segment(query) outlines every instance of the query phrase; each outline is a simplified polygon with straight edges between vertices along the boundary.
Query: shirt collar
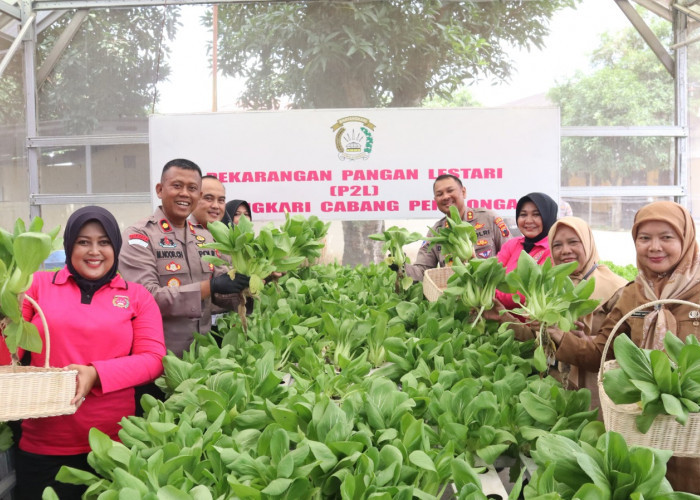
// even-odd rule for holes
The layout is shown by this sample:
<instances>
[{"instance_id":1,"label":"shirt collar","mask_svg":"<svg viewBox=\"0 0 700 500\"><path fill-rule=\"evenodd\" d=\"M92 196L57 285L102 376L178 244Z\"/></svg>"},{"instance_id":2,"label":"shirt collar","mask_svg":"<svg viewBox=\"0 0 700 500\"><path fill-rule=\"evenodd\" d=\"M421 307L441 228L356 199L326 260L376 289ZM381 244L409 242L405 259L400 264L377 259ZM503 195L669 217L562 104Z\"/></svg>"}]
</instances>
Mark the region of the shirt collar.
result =
<instances>
[{"instance_id":1,"label":"shirt collar","mask_svg":"<svg viewBox=\"0 0 700 500\"><path fill-rule=\"evenodd\" d=\"M61 285L66 284L72 275L65 265L61 270L57 271L56 275L53 281L54 284ZM126 283L120 274L118 274L106 285L112 288L125 289L127 288Z\"/></svg>"}]
</instances>

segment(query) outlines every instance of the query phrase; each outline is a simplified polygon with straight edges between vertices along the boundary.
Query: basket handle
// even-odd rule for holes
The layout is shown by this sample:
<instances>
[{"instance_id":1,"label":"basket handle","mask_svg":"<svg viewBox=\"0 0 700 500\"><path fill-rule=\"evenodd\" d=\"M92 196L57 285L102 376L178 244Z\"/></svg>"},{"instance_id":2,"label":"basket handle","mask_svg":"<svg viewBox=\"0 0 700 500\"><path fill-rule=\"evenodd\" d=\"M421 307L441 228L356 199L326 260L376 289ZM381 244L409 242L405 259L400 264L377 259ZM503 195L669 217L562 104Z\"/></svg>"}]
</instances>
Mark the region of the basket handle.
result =
<instances>
[{"instance_id":1,"label":"basket handle","mask_svg":"<svg viewBox=\"0 0 700 500\"><path fill-rule=\"evenodd\" d=\"M606 341L601 358L600 368L598 374L598 382L601 383L604 366L607 356L607 352L618 328L633 314L641 310L653 305L669 303L684 305L688 305L700 309L700 304L678 299L657 299L638 306L626 313L617 323L612 330Z\"/></svg>"},{"instance_id":2,"label":"basket handle","mask_svg":"<svg viewBox=\"0 0 700 500\"><path fill-rule=\"evenodd\" d=\"M50 338L48 325L46 321L45 316L42 310L36 301L29 296L30 295L25 295L25 300L29 301L32 305L39 315L44 329L45 337L45 353L46 351L44 367L49 369L50 365L49 361L50 357Z\"/></svg>"}]
</instances>

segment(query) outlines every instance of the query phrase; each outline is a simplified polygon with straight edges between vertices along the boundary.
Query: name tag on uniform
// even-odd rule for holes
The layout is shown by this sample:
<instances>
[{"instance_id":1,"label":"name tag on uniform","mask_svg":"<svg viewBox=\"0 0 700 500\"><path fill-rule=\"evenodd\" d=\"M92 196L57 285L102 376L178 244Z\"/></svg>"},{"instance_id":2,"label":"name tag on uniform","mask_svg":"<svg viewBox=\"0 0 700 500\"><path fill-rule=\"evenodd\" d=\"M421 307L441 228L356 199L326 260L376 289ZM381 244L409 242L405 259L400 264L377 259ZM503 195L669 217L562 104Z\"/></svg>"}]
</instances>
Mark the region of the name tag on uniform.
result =
<instances>
[{"instance_id":1,"label":"name tag on uniform","mask_svg":"<svg viewBox=\"0 0 700 500\"><path fill-rule=\"evenodd\" d=\"M634 313L629 317L638 318L644 318L652 311L638 311Z\"/></svg>"}]
</instances>

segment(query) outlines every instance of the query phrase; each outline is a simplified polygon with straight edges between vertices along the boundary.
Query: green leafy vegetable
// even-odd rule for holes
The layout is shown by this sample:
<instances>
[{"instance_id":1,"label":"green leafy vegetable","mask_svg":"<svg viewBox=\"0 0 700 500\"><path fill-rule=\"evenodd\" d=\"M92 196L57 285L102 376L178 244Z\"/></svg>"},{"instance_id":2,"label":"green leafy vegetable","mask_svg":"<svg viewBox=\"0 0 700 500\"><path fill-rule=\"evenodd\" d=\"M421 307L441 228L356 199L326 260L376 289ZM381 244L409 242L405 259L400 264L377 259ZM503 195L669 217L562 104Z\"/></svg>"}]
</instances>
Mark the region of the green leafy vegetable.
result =
<instances>
[{"instance_id":1,"label":"green leafy vegetable","mask_svg":"<svg viewBox=\"0 0 700 500\"><path fill-rule=\"evenodd\" d=\"M16 221L12 234L0 228L0 332L4 337L15 364L19 361L16 356L17 350L21 348L40 353L42 347L41 339L36 327L23 319L20 308L22 295L31 285L33 273L37 271L58 243L57 238L60 227L56 227L50 233L42 233L43 220L38 217L32 219L28 230L21 218Z\"/></svg>"},{"instance_id":2,"label":"green leafy vegetable","mask_svg":"<svg viewBox=\"0 0 700 500\"><path fill-rule=\"evenodd\" d=\"M457 257L452 267L455 273L447 280L448 287L445 291L446 295L458 296L467 307L476 309L478 312L472 326L477 323L484 311L492 308L496 289L505 283L505 269L495 256L487 259L473 259L463 264Z\"/></svg>"},{"instance_id":3,"label":"green leafy vegetable","mask_svg":"<svg viewBox=\"0 0 700 500\"><path fill-rule=\"evenodd\" d=\"M465 262L469 261L474 256L474 245L477 240L476 230L469 222L463 221L456 206L452 205L450 208L450 212L446 217L446 223L445 227L441 228L436 232L433 228L429 228L433 235L427 238L431 245L441 245L441 253L444 257L446 262L450 262L455 259Z\"/></svg>"},{"instance_id":4,"label":"green leafy vegetable","mask_svg":"<svg viewBox=\"0 0 700 500\"><path fill-rule=\"evenodd\" d=\"M397 294L402 290L409 288L413 282L411 278L405 275L405 264L410 263L410 259L406 256L403 250L404 246L417 241L421 240L422 236L416 232L410 232L404 228L400 228L396 226L393 226L381 233L370 235L369 238L376 241L383 241L382 252L389 252L389 256L384 261L389 265L395 264L398 268L395 285L395 290Z\"/></svg>"},{"instance_id":5,"label":"green leafy vegetable","mask_svg":"<svg viewBox=\"0 0 700 500\"><path fill-rule=\"evenodd\" d=\"M627 335L618 335L613 342L614 354L621 368L606 371L603 378L603 386L607 395L616 404L639 403L643 412L635 419L638 430L643 433L647 432L658 415L665 414L674 416L680 424L685 424L690 412L697 413L700 409L700 349L694 336L687 337L685 343L674 336L671 332L667 332L663 342L668 352L644 349L637 347Z\"/></svg>"},{"instance_id":6,"label":"green leafy vegetable","mask_svg":"<svg viewBox=\"0 0 700 500\"><path fill-rule=\"evenodd\" d=\"M547 333L547 326L556 326L564 331L571 331L575 321L596 309L599 300L589 299L595 287L594 279L584 280L574 285L569 276L576 268L578 264L574 262L553 266L551 259L547 258L541 267L527 252L523 251L518 260L516 268L505 276L506 290L514 294L514 300L522 304L512 312L528 317L532 321L538 322L540 326L537 336L538 352L535 358L537 371L543 372L548 369L549 360L553 360L556 346ZM518 292L526 298L523 303Z\"/></svg>"}]
</instances>

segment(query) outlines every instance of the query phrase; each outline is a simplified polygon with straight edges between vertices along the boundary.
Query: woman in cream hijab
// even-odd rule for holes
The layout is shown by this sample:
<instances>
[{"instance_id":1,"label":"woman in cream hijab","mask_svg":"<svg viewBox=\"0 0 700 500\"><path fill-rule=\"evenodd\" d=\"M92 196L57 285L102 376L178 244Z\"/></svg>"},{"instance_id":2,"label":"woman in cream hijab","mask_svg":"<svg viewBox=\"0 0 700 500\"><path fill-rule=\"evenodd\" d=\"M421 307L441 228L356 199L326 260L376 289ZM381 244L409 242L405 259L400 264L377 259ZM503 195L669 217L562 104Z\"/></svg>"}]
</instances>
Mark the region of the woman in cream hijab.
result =
<instances>
[{"instance_id":1,"label":"woman in cream hijab","mask_svg":"<svg viewBox=\"0 0 700 500\"><path fill-rule=\"evenodd\" d=\"M590 226L581 218L570 216L559 219L549 230L549 239L553 262L556 265L578 261L578 268L569 276L575 284L585 279L595 279L595 288L590 298L600 301L598 309L580 319L588 332L595 332L601 325L610 309L617 299L617 291L627 283L625 279L615 274L606 266L599 263L599 257ZM597 383L597 373L580 369L575 365L571 365L568 380L572 389L588 388L591 392L591 407L597 409L600 405Z\"/></svg>"},{"instance_id":2,"label":"woman in cream hijab","mask_svg":"<svg viewBox=\"0 0 700 500\"><path fill-rule=\"evenodd\" d=\"M632 231L637 257L638 277L623 288L618 300L605 320L592 339L569 332L553 335L553 339L559 346L556 355L557 359L595 371L599 369L602 353L607 340L618 321L632 309L656 299L678 299L700 304L700 261L694 223L689 212L679 204L667 201L650 203L636 213ZM669 303L656 307L652 306L629 317L617 330L616 334L627 334L635 344L648 349L662 349L665 332L670 331L682 339L690 335L700 336L700 324L697 307ZM667 466L667 477L674 489L699 494L700 490L700 459L677 457L672 457Z\"/></svg>"},{"instance_id":3,"label":"woman in cream hijab","mask_svg":"<svg viewBox=\"0 0 700 500\"><path fill-rule=\"evenodd\" d=\"M617 291L627 283L625 279L612 272L607 266L599 263L599 257L590 226L581 218L570 216L559 219L549 231L549 238L553 261L555 265L577 261L579 265L570 277L575 284L585 279L595 279L595 288L590 298L599 300L603 304L609 300ZM592 314L581 319L589 328L596 317Z\"/></svg>"},{"instance_id":4,"label":"woman in cream hijab","mask_svg":"<svg viewBox=\"0 0 700 500\"><path fill-rule=\"evenodd\" d=\"M581 218L569 216L556 221L549 230L548 237L553 264L557 265L576 261L580 264L570 276L574 284L578 284L582 279L595 279L595 288L590 298L599 300L600 304L596 310L580 319L581 327L585 326L587 331L597 331L617 298L617 291L627 283L625 279L617 275L604 265L599 263L599 257L590 226ZM597 370L593 371L580 370L574 364L564 384L573 389L588 388L591 392L591 408L600 407L596 376ZM510 321L516 338L520 340L526 340L535 337L536 333L530 325L521 323L513 316L507 312L500 316L494 311L486 315L487 319L495 319L501 322ZM552 371L552 375L559 379L562 375Z\"/></svg>"}]
</instances>

